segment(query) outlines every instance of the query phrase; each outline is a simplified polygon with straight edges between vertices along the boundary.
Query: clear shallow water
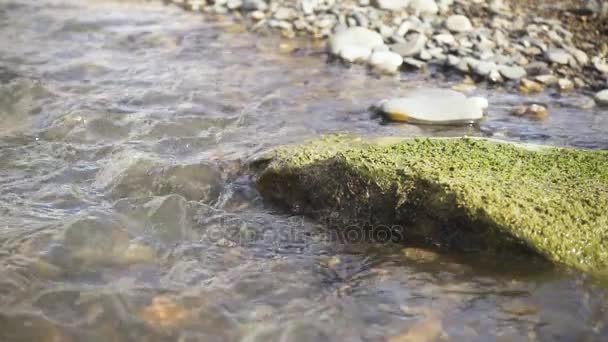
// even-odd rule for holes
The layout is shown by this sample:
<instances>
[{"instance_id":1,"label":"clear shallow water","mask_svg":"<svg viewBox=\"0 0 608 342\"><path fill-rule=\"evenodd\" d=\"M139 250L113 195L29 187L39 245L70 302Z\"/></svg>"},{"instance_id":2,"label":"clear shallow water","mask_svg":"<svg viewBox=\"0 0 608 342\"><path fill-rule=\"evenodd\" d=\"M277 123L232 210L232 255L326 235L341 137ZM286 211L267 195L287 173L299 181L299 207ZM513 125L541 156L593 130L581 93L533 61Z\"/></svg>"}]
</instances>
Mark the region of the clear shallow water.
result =
<instances>
[{"instance_id":1,"label":"clear shallow water","mask_svg":"<svg viewBox=\"0 0 608 342\"><path fill-rule=\"evenodd\" d=\"M438 254L420 248L364 243L344 243L313 222L276 212L262 203L241 164L253 155L278 145L300 141L329 132L352 132L364 135L490 135L507 139L590 148L608 148L608 116L599 109L579 109L589 99L576 95L561 97L542 94L533 99L550 105L549 120L538 122L508 116L511 106L532 100L499 90L481 91L493 105L481 127L438 128L385 124L372 118L367 108L378 100L417 86L451 86L450 80L432 79L426 75L378 78L362 69L327 62L316 46L245 34L240 26L224 21L203 21L203 17L155 2L73 1L4 1L0 3L0 341L325 341L336 340L363 341L508 341L529 340L596 341L608 334L608 291L583 275L519 261L477 259Z\"/></svg>"}]
</instances>

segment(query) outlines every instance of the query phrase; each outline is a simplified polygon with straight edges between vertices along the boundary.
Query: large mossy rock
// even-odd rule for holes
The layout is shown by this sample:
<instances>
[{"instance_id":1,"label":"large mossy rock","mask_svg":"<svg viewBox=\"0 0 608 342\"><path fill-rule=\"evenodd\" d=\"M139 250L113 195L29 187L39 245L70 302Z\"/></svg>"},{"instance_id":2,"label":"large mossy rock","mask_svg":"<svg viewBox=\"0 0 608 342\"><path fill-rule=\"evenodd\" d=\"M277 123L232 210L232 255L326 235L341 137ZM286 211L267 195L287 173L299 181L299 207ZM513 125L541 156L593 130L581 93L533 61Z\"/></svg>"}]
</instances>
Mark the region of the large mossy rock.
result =
<instances>
[{"instance_id":1,"label":"large mossy rock","mask_svg":"<svg viewBox=\"0 0 608 342\"><path fill-rule=\"evenodd\" d=\"M468 138L398 139L365 140L344 136L331 136L303 145L282 147L255 164L262 168L257 181L257 187L266 200L296 212L324 220L334 226L356 225L365 229L372 229L378 225L403 227L404 239L422 240L433 245L467 251L492 252L528 251L553 261L595 273L608 274L608 152L539 147Z\"/></svg>"}]
</instances>

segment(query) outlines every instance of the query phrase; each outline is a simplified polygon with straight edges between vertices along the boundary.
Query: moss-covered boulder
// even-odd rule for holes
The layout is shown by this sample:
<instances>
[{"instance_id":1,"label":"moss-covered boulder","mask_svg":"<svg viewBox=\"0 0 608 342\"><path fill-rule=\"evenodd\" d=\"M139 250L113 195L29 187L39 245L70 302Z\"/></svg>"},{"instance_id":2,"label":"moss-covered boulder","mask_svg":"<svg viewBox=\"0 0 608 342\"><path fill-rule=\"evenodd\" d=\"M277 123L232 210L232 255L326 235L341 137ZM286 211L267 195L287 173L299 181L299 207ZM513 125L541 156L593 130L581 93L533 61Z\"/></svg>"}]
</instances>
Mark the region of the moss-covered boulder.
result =
<instances>
[{"instance_id":1,"label":"moss-covered boulder","mask_svg":"<svg viewBox=\"0 0 608 342\"><path fill-rule=\"evenodd\" d=\"M394 139L363 140L355 137L331 136L299 146L290 146L279 149L257 163L261 170L257 182L258 189L267 200L296 212L324 220L337 227L356 225L365 229L372 229L377 225L401 227L402 239L422 240L433 245L467 251L496 252L528 251L552 261L595 273L608 274L608 152L529 146L474 138Z\"/></svg>"}]
</instances>

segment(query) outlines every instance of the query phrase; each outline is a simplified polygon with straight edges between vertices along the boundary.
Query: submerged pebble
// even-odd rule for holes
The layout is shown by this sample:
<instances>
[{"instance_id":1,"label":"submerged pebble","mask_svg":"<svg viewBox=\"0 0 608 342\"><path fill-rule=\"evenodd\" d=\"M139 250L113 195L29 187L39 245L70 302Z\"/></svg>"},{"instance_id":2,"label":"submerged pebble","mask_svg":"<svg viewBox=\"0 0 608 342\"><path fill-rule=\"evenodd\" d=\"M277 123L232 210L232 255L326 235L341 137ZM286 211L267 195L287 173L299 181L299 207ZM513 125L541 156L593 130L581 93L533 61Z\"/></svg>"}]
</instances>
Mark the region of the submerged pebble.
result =
<instances>
[{"instance_id":1,"label":"submerged pebble","mask_svg":"<svg viewBox=\"0 0 608 342\"><path fill-rule=\"evenodd\" d=\"M529 106L521 106L517 107L512 110L511 114L515 116L524 116L536 120L542 120L546 118L548 114L547 108L541 105L533 104Z\"/></svg>"}]
</instances>

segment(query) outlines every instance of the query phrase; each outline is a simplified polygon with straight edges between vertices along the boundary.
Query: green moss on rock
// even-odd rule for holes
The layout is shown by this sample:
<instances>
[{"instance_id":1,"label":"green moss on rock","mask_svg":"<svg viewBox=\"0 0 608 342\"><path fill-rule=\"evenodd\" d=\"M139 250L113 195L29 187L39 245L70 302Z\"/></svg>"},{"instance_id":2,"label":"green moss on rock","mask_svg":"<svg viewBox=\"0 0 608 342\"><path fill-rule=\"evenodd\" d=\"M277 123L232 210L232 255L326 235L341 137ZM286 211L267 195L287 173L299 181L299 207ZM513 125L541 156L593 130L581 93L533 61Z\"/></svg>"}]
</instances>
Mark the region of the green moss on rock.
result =
<instances>
[{"instance_id":1,"label":"green moss on rock","mask_svg":"<svg viewBox=\"0 0 608 342\"><path fill-rule=\"evenodd\" d=\"M461 138L451 139L397 139L365 140L344 136L331 136L303 145L280 148L268 159L257 181L258 189L267 200L297 212L325 220L336 226L357 224L364 228L379 225L397 225L404 228L404 238L423 240L431 244L461 250L487 252L531 251L549 260L596 273L608 274L608 152L525 146L482 139Z\"/></svg>"}]
</instances>

